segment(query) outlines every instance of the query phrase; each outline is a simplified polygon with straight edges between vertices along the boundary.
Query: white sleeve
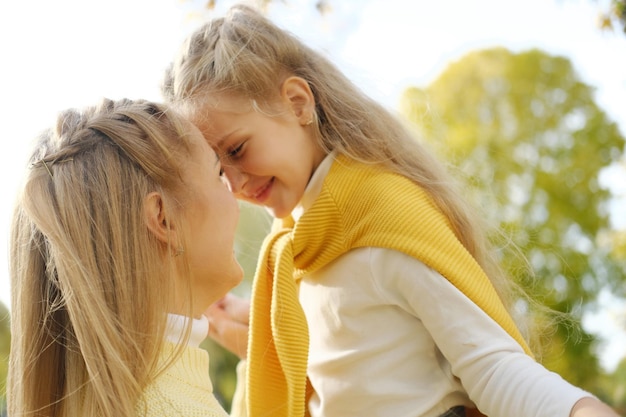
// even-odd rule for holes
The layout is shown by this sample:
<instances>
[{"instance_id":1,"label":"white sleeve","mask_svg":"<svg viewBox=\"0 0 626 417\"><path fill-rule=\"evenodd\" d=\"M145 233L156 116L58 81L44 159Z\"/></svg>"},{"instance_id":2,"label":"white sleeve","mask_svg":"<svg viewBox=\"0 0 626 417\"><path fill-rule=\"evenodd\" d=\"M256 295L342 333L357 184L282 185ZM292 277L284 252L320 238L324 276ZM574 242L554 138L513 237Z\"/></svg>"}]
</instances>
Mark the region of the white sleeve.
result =
<instances>
[{"instance_id":1,"label":"white sleeve","mask_svg":"<svg viewBox=\"0 0 626 417\"><path fill-rule=\"evenodd\" d=\"M379 278L381 292L421 321L446 359L450 362L452 371L461 381L470 398L485 415L492 416L568 417L573 406L580 399L592 395L570 384L557 374L549 371L526 354L517 342L492 319L445 278L419 261L405 254L387 249L373 249L371 271Z\"/></svg>"}]
</instances>

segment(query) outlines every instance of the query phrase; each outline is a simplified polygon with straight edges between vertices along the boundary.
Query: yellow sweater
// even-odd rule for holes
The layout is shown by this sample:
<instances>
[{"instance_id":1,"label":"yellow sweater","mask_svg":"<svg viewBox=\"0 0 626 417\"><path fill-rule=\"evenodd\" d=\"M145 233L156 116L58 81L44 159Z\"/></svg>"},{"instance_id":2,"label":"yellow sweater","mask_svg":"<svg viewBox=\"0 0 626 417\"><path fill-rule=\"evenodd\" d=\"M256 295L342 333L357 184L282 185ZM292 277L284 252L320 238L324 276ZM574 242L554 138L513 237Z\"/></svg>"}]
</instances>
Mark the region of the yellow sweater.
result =
<instances>
[{"instance_id":1,"label":"yellow sweater","mask_svg":"<svg viewBox=\"0 0 626 417\"><path fill-rule=\"evenodd\" d=\"M228 415L214 396L212 384L209 375L209 353L199 347L185 346L181 356L163 373L151 384L146 388L137 408L137 415L147 417L228 417ZM163 360L167 360L175 348L173 344L167 342L162 355Z\"/></svg>"},{"instance_id":2,"label":"yellow sweater","mask_svg":"<svg viewBox=\"0 0 626 417\"><path fill-rule=\"evenodd\" d=\"M247 378L246 384L248 417L271 416L299 417L306 415L306 375L308 352L308 330L306 320L298 300L297 280L322 267L353 248L364 247L385 247L403 252L418 259L445 277L497 322L529 353L529 349L484 272L455 236L448 221L422 189L404 177L339 156L333 164L317 199L295 225L288 219L276 223L274 232L265 240L253 285L252 293Z\"/></svg>"}]
</instances>

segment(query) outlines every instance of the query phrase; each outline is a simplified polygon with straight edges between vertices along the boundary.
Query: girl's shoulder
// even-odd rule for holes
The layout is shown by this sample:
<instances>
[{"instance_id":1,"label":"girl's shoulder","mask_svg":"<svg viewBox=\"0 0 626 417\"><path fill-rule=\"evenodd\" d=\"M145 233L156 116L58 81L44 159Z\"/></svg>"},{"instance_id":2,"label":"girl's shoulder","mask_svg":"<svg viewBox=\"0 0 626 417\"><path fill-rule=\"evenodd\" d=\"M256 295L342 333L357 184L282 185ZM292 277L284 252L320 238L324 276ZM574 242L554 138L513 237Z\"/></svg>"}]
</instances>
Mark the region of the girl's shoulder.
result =
<instances>
[{"instance_id":1,"label":"girl's shoulder","mask_svg":"<svg viewBox=\"0 0 626 417\"><path fill-rule=\"evenodd\" d=\"M327 191L340 205L345 207L356 206L368 209L381 206L385 206L387 210L394 210L398 205L401 207L406 204L412 204L418 201L430 200L424 190L409 178L393 172L381 165L367 164L349 159L345 157L338 157L327 179Z\"/></svg>"}]
</instances>

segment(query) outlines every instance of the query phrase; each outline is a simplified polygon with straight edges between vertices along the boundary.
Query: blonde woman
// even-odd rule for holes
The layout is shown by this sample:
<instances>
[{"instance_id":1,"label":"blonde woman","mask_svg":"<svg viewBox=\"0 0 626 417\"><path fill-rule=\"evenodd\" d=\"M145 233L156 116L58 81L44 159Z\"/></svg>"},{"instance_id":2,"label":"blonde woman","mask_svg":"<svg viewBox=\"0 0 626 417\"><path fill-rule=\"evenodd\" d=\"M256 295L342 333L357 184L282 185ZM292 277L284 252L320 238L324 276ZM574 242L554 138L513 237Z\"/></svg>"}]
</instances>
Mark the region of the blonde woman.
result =
<instances>
[{"instance_id":1,"label":"blonde woman","mask_svg":"<svg viewBox=\"0 0 626 417\"><path fill-rule=\"evenodd\" d=\"M274 230L265 241L252 289L249 349L237 349L236 329L246 329L247 319L232 296L212 307L213 336L247 359L246 404L248 416L325 417L425 417L474 415L477 409L489 416L616 416L614 412L587 393L571 385L536 362L511 310L510 282L493 262L478 214L468 207L445 169L388 111L358 90L329 61L249 7L235 6L226 17L214 19L193 33L184 44L165 80L163 93L199 127L208 142L224 158L223 172L233 193L242 200L263 206L276 218Z\"/></svg>"},{"instance_id":2,"label":"blonde woman","mask_svg":"<svg viewBox=\"0 0 626 417\"><path fill-rule=\"evenodd\" d=\"M237 203L220 178L220 161L194 126L163 106L145 101L107 101L83 111L69 110L59 115L55 126L41 135L34 149L14 213L11 244L12 340L7 394L9 415L13 417L158 416L190 416L223 417L227 415L214 396L208 374L208 354L198 346L208 333L208 322L201 312L240 282L243 273L232 251L238 214Z\"/></svg>"}]
</instances>

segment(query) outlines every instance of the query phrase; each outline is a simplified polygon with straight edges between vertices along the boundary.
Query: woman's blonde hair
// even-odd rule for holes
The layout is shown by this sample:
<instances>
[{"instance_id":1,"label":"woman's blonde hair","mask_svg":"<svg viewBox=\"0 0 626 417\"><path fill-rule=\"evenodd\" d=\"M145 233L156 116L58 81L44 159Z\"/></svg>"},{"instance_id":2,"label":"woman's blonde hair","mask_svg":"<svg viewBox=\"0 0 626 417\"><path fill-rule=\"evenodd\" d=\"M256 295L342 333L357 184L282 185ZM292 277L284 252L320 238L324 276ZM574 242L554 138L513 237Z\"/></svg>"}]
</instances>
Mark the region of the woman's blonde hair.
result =
<instances>
[{"instance_id":1,"label":"woman's blonde hair","mask_svg":"<svg viewBox=\"0 0 626 417\"><path fill-rule=\"evenodd\" d=\"M134 415L142 390L156 373L166 322L166 314L171 303L173 261L168 247L149 232L143 211L144 198L152 191L162 194L165 209L177 216L184 196L181 173L182 165L190 153L189 123L162 106L144 101L105 101L83 111L69 110L59 115L56 126L41 135L30 159L30 166L15 208L12 229L10 273L12 290L11 309L11 351L7 393L9 416L101 416L116 417Z\"/></svg>"},{"instance_id":2,"label":"woman's blonde hair","mask_svg":"<svg viewBox=\"0 0 626 417\"><path fill-rule=\"evenodd\" d=\"M428 192L439 208L449 219L456 235L485 271L510 310L514 300L524 293L502 273L486 236L486 227L475 209L465 201L456 180L428 149L418 142L411 131L391 112L365 94L325 57L307 46L296 37L278 27L256 10L244 5L235 5L226 16L212 20L194 32L184 43L178 55L166 73L162 87L162 92L166 100L174 104L192 120L201 121L207 117L208 103L215 97L225 94L248 98L258 107L268 108L279 95L282 82L289 76L298 76L307 81L316 101L315 119L320 146L328 152L332 150L363 162L381 164L389 169L411 179ZM522 332L525 327L517 316Z\"/></svg>"}]
</instances>

